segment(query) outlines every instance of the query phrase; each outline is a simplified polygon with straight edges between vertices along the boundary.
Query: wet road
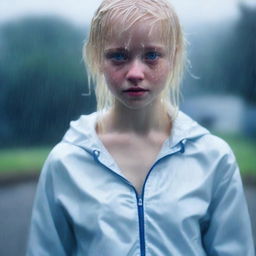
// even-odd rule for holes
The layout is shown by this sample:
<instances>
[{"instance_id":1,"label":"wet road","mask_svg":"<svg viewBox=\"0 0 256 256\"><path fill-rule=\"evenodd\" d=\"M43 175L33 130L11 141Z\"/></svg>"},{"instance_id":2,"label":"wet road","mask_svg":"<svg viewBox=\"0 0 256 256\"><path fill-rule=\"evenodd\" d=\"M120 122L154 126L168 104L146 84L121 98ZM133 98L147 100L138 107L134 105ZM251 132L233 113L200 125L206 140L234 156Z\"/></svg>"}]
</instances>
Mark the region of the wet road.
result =
<instances>
[{"instance_id":1,"label":"wet road","mask_svg":"<svg viewBox=\"0 0 256 256\"><path fill-rule=\"evenodd\" d=\"M30 182L25 182L14 185L0 187L0 256L24 256L25 252L31 214L32 204L36 187L36 181L28 181ZM248 202L249 210L251 216L254 238L255 243L256 241L256 188L251 186L247 186L245 190L246 197Z\"/></svg>"}]
</instances>

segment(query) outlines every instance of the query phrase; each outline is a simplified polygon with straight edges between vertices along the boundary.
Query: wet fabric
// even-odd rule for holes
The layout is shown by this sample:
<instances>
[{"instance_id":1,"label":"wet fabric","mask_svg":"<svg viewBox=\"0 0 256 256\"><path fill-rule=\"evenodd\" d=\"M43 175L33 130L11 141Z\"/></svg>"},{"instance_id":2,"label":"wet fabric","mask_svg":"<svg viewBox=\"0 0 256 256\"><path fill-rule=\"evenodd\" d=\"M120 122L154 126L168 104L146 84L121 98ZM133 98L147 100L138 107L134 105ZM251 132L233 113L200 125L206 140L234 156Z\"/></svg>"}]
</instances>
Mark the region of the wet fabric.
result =
<instances>
[{"instance_id":1,"label":"wet fabric","mask_svg":"<svg viewBox=\"0 0 256 256\"><path fill-rule=\"evenodd\" d=\"M39 181L33 210L27 256L65 255L90 256L137 256L141 255L152 256L187 256L254 256L251 226L238 167L230 147L221 139L213 135L207 130L180 111L174 123L172 135L165 141L160 152L145 181L141 195L137 194L135 189L122 174L114 160L99 139L94 128L100 113L95 113L80 117L78 121L73 121L62 141L54 147L44 165Z\"/></svg>"}]
</instances>

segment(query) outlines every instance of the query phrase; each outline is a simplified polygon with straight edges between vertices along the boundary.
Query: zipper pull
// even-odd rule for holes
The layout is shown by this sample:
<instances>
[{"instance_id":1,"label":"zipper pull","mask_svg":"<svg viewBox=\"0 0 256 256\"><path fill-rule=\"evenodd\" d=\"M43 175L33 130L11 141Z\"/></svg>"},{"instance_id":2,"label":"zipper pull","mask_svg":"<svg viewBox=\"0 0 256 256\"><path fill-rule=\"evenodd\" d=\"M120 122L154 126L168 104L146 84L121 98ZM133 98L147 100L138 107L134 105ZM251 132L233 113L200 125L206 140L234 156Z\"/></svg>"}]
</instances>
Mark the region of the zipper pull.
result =
<instances>
[{"instance_id":1,"label":"zipper pull","mask_svg":"<svg viewBox=\"0 0 256 256\"><path fill-rule=\"evenodd\" d=\"M93 154L97 157L99 157L100 153L100 151L98 150L93 150Z\"/></svg>"},{"instance_id":2,"label":"zipper pull","mask_svg":"<svg viewBox=\"0 0 256 256\"><path fill-rule=\"evenodd\" d=\"M138 206L142 206L143 204L142 198L139 197L138 200Z\"/></svg>"}]
</instances>

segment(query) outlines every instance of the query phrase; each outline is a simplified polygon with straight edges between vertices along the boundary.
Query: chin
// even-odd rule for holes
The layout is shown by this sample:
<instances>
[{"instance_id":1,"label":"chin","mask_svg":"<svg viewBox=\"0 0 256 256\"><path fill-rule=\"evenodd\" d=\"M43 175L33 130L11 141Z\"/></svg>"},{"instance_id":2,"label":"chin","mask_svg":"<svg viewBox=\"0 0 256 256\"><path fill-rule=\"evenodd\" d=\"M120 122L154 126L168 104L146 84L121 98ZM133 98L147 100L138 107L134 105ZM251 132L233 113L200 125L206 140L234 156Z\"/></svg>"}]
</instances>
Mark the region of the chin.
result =
<instances>
[{"instance_id":1,"label":"chin","mask_svg":"<svg viewBox=\"0 0 256 256\"><path fill-rule=\"evenodd\" d=\"M123 107L127 109L136 111L137 110L142 110L148 108L146 107L151 107L153 106L153 102L147 102L139 100L135 101L123 102L118 102L122 104L122 108Z\"/></svg>"}]
</instances>

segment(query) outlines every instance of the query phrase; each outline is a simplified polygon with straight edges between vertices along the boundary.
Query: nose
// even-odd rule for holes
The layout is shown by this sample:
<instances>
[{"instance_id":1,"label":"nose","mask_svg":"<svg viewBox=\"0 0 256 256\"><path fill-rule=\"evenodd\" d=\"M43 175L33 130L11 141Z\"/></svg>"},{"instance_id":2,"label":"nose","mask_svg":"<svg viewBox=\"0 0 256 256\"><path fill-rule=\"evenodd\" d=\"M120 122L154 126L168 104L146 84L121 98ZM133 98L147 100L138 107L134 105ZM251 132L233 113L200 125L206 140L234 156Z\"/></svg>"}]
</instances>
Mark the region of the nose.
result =
<instances>
[{"instance_id":1,"label":"nose","mask_svg":"<svg viewBox=\"0 0 256 256\"><path fill-rule=\"evenodd\" d=\"M128 68L127 74L126 75L126 79L133 84L135 84L135 85L142 81L144 78L144 66L142 62L140 60L136 59L135 60L131 62Z\"/></svg>"}]
</instances>

